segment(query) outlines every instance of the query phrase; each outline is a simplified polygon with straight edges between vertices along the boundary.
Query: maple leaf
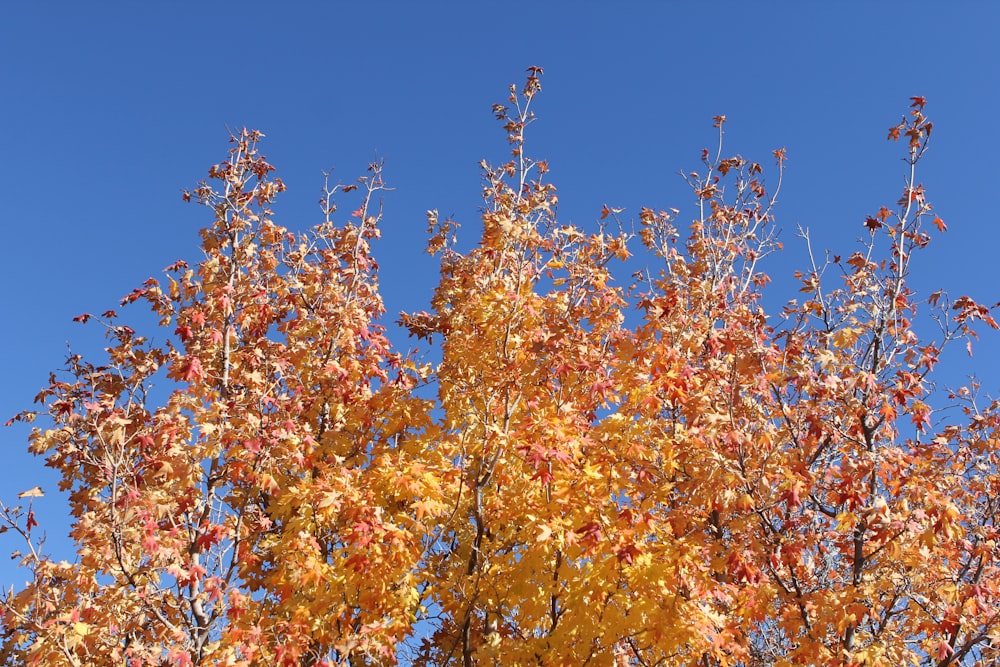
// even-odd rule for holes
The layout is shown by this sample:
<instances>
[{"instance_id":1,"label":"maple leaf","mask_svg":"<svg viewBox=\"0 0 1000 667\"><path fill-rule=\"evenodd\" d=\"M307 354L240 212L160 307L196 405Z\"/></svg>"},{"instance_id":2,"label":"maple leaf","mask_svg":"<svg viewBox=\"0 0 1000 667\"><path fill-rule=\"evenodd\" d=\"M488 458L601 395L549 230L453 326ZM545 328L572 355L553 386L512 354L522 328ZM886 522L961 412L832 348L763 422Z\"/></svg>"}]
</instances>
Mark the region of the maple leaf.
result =
<instances>
[{"instance_id":1,"label":"maple leaf","mask_svg":"<svg viewBox=\"0 0 1000 667\"><path fill-rule=\"evenodd\" d=\"M181 378L187 382L197 382L203 379L204 376L201 361L198 357L188 357L182 365Z\"/></svg>"}]
</instances>

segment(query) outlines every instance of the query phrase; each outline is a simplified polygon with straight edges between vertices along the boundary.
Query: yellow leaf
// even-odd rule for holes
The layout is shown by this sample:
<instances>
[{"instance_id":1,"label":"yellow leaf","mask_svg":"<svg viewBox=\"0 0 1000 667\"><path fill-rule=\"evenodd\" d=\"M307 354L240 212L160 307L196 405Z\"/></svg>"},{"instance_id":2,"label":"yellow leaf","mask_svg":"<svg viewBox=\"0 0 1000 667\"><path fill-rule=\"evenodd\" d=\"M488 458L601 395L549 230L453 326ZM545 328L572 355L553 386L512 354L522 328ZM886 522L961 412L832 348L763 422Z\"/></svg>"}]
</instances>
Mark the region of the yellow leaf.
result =
<instances>
[{"instance_id":1,"label":"yellow leaf","mask_svg":"<svg viewBox=\"0 0 1000 667\"><path fill-rule=\"evenodd\" d=\"M857 522L857 516L852 512L843 511L836 516L836 520L838 523L836 530L839 532L845 533L853 530Z\"/></svg>"},{"instance_id":2,"label":"yellow leaf","mask_svg":"<svg viewBox=\"0 0 1000 667\"><path fill-rule=\"evenodd\" d=\"M90 631L90 624L83 622L75 622L72 626L74 632L81 637L84 637L88 635Z\"/></svg>"},{"instance_id":3,"label":"yellow leaf","mask_svg":"<svg viewBox=\"0 0 1000 667\"><path fill-rule=\"evenodd\" d=\"M857 339L861 333L859 329L846 327L833 333L832 340L835 347L840 348L846 348L853 344Z\"/></svg>"},{"instance_id":4,"label":"yellow leaf","mask_svg":"<svg viewBox=\"0 0 1000 667\"><path fill-rule=\"evenodd\" d=\"M45 496L40 486L36 486L31 489L22 492L18 494L17 498L32 497L40 497Z\"/></svg>"},{"instance_id":5,"label":"yellow leaf","mask_svg":"<svg viewBox=\"0 0 1000 667\"><path fill-rule=\"evenodd\" d=\"M324 494L318 505L319 510L335 505L338 509L341 504L341 494L335 491L330 491Z\"/></svg>"}]
</instances>

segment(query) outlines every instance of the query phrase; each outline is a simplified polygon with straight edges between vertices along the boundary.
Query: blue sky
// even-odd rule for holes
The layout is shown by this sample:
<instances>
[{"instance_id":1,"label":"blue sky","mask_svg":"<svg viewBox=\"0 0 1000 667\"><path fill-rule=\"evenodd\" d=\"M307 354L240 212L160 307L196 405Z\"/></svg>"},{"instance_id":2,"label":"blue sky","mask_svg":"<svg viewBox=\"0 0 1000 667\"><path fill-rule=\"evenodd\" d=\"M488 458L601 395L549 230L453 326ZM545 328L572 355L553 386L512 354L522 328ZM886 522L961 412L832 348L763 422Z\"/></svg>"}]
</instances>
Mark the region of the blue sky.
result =
<instances>
[{"instance_id":1,"label":"blue sky","mask_svg":"<svg viewBox=\"0 0 1000 667\"><path fill-rule=\"evenodd\" d=\"M227 127L251 126L268 134L264 150L289 188L276 207L277 222L298 231L318 221L323 169L350 182L377 156L385 159L389 185L383 239L376 248L389 315L425 307L437 278L436 263L422 252L427 208L463 221L468 242L478 230L479 160L502 161L505 137L489 111L531 64L545 67L537 121L528 132L529 153L549 160L564 222L591 225L605 202L635 216L640 207L689 209L693 199L677 172L697 167L700 148L714 144L713 115L727 114L727 150L769 164L772 149L785 146L790 158L776 217L787 249L764 265L779 286L807 262L795 227L810 227L815 246L846 254L856 247L866 215L899 198L903 185L902 149L885 141L887 127L899 121L911 95L925 95L936 131L919 177L948 228L917 261L914 285L924 296L939 287L992 304L1000 300L996 271L998 242L997 167L1000 139L993 127L1000 103L999 4L990 2L586 3L272 3L254 2L88 3L6 2L0 12L0 220L5 240L0 268L0 422L27 406L65 356L67 342L84 354L101 348L97 327L73 324L72 316L116 307L120 297L176 259L198 260L197 230L210 222L207 210L181 203L181 194L226 155ZM37 506L54 551L65 558L66 507L42 461L26 454L27 427L0 429L0 497L9 504L23 490L40 483L48 494ZM970 363L957 348L942 358L954 383L973 370L983 376L985 390L1000 391L1000 337L987 334ZM0 586L23 580L5 557L0 559ZM20 547L8 533L0 537L0 552Z\"/></svg>"}]
</instances>

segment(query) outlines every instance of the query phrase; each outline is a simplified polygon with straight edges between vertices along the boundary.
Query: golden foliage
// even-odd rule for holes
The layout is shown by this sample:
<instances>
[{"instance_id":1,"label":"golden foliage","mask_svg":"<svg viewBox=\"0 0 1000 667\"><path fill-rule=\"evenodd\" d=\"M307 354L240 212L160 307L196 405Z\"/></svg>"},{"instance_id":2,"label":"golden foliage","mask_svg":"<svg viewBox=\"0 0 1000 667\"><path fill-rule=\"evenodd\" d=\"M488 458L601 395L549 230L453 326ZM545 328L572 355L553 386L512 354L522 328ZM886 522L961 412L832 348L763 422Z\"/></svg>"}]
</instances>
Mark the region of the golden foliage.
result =
<instances>
[{"instance_id":1,"label":"golden foliage","mask_svg":"<svg viewBox=\"0 0 1000 667\"><path fill-rule=\"evenodd\" d=\"M322 223L298 236L272 222L271 202L285 187L259 152L257 131L235 133L229 155L188 198L210 207L215 221L202 232L203 262L168 266L166 284L151 279L123 300L146 302L160 319L162 345L118 323L113 310L98 318L109 334L108 362L97 366L76 355L40 395L49 423L32 434L30 447L60 473L71 503L76 562L56 562L35 548L30 490L27 508L2 506L3 524L25 538L33 582L3 597L3 659L10 665L691 665L708 666L993 664L998 643L998 405L977 406L971 389L950 396L965 416L941 426L929 377L943 347L992 317L971 299L931 298L943 326L937 339L921 339L913 325L919 309L907 284L912 257L929 239L923 220L944 231L913 177L931 131L920 97L890 138L908 137L909 179L898 209L869 217L870 242L845 261L812 262L800 275L803 298L768 316L759 259L781 248L772 230L776 189L766 189L762 165L722 154L723 115L716 118L721 148L686 177L699 203L688 233L674 227L679 211L642 210L633 231L606 205L593 232L558 222L556 190L523 147L542 70L530 68L526 84L494 109L511 145L511 161L484 169L484 208L480 241L466 254L455 250L455 223L430 212L430 251L440 257L441 277L428 311L401 315L410 334L434 342L441 361L431 365L395 351L379 321L383 313L371 243L380 236L381 164L351 186L327 185ZM649 259L631 286L617 282L611 267L633 262L637 250ZM334 222L334 197L353 193L361 201L346 222ZM151 384L166 375L171 391L154 403Z\"/></svg>"}]
</instances>

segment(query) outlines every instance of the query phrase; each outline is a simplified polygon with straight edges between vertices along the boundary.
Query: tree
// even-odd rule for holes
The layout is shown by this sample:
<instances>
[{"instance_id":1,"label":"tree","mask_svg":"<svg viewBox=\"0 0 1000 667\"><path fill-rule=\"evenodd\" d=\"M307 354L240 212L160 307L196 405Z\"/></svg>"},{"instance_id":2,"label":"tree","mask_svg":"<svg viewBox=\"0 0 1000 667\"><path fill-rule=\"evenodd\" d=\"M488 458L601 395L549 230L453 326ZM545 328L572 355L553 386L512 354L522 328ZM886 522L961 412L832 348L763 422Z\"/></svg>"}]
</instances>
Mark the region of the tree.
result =
<instances>
[{"instance_id":1,"label":"tree","mask_svg":"<svg viewBox=\"0 0 1000 667\"><path fill-rule=\"evenodd\" d=\"M274 223L269 205L285 187L259 151L260 132L234 134L229 154L187 198L210 207L214 223L202 232L203 259L193 268L179 261L122 300L147 303L159 319L161 345L120 323L114 310L92 318L108 331L107 360L97 365L75 354L40 395L48 425L32 432L30 448L61 473L74 518L75 562L56 561L40 550L31 506L0 507L5 528L21 534L33 581L3 597L3 659L14 665L601 665L970 665L996 662L1000 637L998 562L1000 404L978 398L978 385L938 392L931 378L943 347L973 336L976 321L998 328L988 309L965 296L951 300L940 291L920 302L908 285L911 268L934 228L944 231L915 176L933 128L918 97L888 138L905 141L908 172L902 199L865 220L868 240L848 258L808 256L800 296L769 316L763 257L779 250L773 211L785 155L776 150L777 186L768 190L760 164L723 153L724 116L715 118L720 147L702 154L702 169L686 177L697 200L696 218L684 234L674 224L681 212L643 209L634 229L606 206L592 232L558 222L556 191L524 146L542 71L530 67L526 84L493 110L506 132L512 158L498 167L483 163L484 201L480 242L464 254L453 243L457 223L429 212L429 251L440 257L441 278L428 311L401 315L402 326L440 351L435 364L395 351L386 334L371 243L380 236L382 167L375 163L355 185L326 185L321 223L299 236ZM347 222L335 223L334 195L361 197ZM635 266L634 250L646 256L631 285L616 282L613 268Z\"/></svg>"}]
</instances>

